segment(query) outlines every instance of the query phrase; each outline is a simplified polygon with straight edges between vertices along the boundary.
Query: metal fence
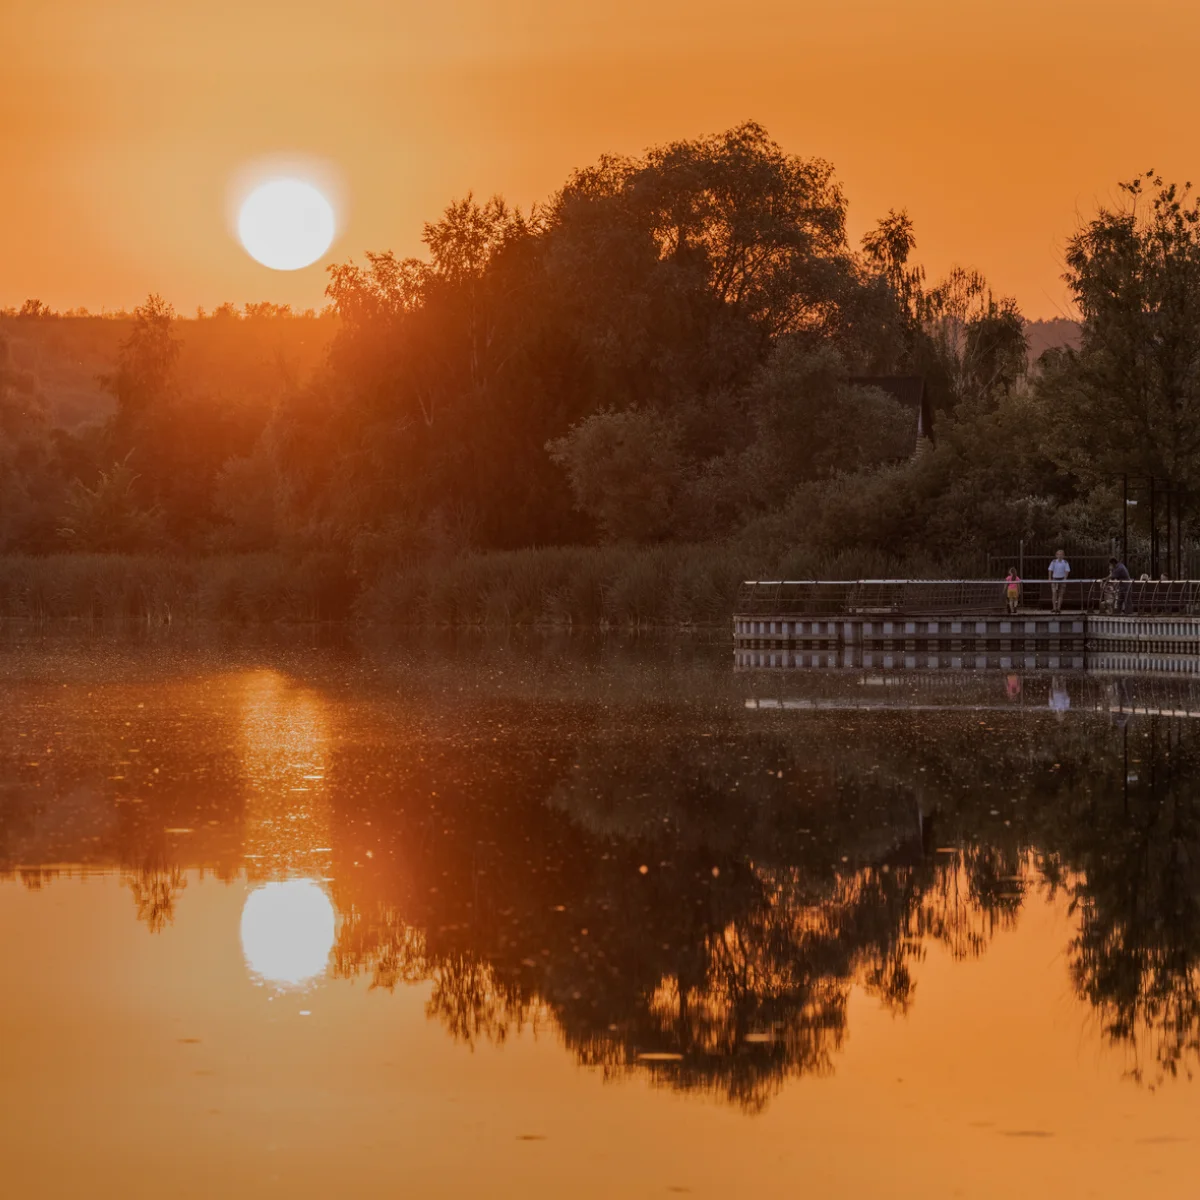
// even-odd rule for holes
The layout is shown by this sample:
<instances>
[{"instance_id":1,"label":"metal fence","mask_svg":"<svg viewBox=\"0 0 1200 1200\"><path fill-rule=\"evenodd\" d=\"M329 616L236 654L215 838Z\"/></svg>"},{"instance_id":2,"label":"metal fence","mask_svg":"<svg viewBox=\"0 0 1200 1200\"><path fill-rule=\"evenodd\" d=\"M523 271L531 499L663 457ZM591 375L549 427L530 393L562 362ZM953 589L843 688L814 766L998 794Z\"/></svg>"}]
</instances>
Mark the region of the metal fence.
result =
<instances>
[{"instance_id":1,"label":"metal fence","mask_svg":"<svg viewBox=\"0 0 1200 1200\"><path fill-rule=\"evenodd\" d=\"M1188 540L1173 545L1170 554L1163 543L1156 552L1150 538L1143 533L1135 534L1131 532L1124 550L1119 537L1085 543L1024 541L998 553L989 553L986 558L988 576L1003 577L1011 566L1024 578L1044 579L1057 549L1062 548L1076 576L1082 578L1101 578L1107 575L1110 556L1123 561L1135 576L1143 571L1157 574L1153 564L1157 561L1159 570L1165 571L1177 578L1188 579L1200 576L1200 543Z\"/></svg>"},{"instance_id":2,"label":"metal fence","mask_svg":"<svg viewBox=\"0 0 1200 1200\"><path fill-rule=\"evenodd\" d=\"M736 611L738 617L835 617L841 615L918 615L1005 612L1007 605L1007 581L991 580L937 580L745 581L739 590ZM1200 613L1200 580L1132 581L1124 585L1105 579L1076 579L1065 582L1061 608L1065 612L1080 612L1176 615ZM1022 613L1049 612L1052 608L1052 589L1049 580L1021 581L1017 609Z\"/></svg>"}]
</instances>

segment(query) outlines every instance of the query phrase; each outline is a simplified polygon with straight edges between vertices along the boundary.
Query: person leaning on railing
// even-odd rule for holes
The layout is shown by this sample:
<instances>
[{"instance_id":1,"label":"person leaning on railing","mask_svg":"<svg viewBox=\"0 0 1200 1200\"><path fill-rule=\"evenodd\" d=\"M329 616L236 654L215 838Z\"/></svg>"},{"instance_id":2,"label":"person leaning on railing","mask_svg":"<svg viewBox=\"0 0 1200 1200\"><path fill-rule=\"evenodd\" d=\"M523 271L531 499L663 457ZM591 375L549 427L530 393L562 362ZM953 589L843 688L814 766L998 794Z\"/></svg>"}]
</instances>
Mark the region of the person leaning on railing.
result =
<instances>
[{"instance_id":1,"label":"person leaning on railing","mask_svg":"<svg viewBox=\"0 0 1200 1200\"><path fill-rule=\"evenodd\" d=\"M1051 584L1052 611L1056 614L1061 613L1066 584L1069 577L1071 568L1062 549L1058 549L1049 564L1048 573Z\"/></svg>"},{"instance_id":2,"label":"person leaning on railing","mask_svg":"<svg viewBox=\"0 0 1200 1200\"><path fill-rule=\"evenodd\" d=\"M1115 556L1109 558L1109 579L1114 581L1117 587L1116 606L1116 613L1127 615L1131 612L1132 578L1125 564L1121 562Z\"/></svg>"}]
</instances>

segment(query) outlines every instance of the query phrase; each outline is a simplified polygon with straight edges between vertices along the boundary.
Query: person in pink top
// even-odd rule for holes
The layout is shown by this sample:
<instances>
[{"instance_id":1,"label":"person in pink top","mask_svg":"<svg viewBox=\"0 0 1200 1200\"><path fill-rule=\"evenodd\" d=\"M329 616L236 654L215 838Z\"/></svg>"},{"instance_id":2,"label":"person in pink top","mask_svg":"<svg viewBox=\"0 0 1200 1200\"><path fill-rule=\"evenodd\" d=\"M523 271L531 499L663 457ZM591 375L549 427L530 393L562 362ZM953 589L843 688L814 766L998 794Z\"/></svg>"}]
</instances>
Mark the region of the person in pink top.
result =
<instances>
[{"instance_id":1,"label":"person in pink top","mask_svg":"<svg viewBox=\"0 0 1200 1200\"><path fill-rule=\"evenodd\" d=\"M1008 614L1012 615L1017 612L1020 596L1020 577L1015 568L1010 568L1006 577L1006 586L1005 590Z\"/></svg>"}]
</instances>

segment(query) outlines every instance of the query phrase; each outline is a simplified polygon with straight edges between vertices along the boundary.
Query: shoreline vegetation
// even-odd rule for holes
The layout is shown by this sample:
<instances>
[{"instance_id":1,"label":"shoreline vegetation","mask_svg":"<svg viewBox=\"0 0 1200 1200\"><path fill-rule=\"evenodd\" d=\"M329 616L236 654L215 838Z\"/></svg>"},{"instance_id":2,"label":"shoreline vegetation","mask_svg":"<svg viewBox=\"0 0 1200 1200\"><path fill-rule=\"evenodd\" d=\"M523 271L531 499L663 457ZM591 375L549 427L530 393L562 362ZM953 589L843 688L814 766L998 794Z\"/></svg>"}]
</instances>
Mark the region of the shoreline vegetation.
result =
<instances>
[{"instance_id":1,"label":"shoreline vegetation","mask_svg":"<svg viewBox=\"0 0 1200 1200\"><path fill-rule=\"evenodd\" d=\"M377 252L329 267L328 307L318 314L255 303L182 320L160 295L116 319L54 314L36 299L0 316L0 618L129 617L147 620L346 621L471 625L691 626L726 622L743 578L977 577L1020 545L1108 552L1119 534L1135 574L1158 569L1158 546L1196 547L1200 497L1200 214L1190 193L1149 173L1131 181L1066 243L1066 276L1080 319L1035 334L1012 298L996 295L979 271L958 266L933 283L916 260L917 231L903 209L883 216L855 247L847 236L848 201L830 162L788 153L750 121L720 134L651 148L638 157L602 156L528 213L468 195L424 227L424 259Z\"/></svg>"},{"instance_id":2,"label":"shoreline vegetation","mask_svg":"<svg viewBox=\"0 0 1200 1200\"><path fill-rule=\"evenodd\" d=\"M200 558L162 555L74 554L0 557L0 621L85 620L137 620L159 625L179 622L294 623L324 622L497 628L519 626L602 628L685 628L725 626L730 621L739 584L746 578L764 577L752 552L727 544L695 545L556 547L469 554L394 568L365 583L356 576L343 555L309 554L292 558L279 553L213 555ZM818 561L822 577L881 577L917 566L849 552ZM802 567L810 578L813 563L796 555L777 577L794 577Z\"/></svg>"}]
</instances>

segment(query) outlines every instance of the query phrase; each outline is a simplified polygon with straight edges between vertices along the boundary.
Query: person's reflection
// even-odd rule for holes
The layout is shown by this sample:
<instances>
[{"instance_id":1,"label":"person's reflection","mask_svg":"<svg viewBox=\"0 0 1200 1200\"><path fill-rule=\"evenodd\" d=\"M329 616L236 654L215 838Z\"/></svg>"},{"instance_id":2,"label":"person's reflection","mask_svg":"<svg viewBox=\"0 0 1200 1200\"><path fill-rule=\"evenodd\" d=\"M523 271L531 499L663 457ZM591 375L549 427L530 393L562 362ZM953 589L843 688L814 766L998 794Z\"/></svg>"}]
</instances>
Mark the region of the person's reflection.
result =
<instances>
[{"instance_id":1,"label":"person's reflection","mask_svg":"<svg viewBox=\"0 0 1200 1200\"><path fill-rule=\"evenodd\" d=\"M1066 685L1059 676L1053 675L1051 682L1048 706L1061 719L1071 707L1071 701Z\"/></svg>"},{"instance_id":2,"label":"person's reflection","mask_svg":"<svg viewBox=\"0 0 1200 1200\"><path fill-rule=\"evenodd\" d=\"M1009 700L1017 700L1021 697L1022 691L1022 682L1020 676L1014 673L1009 673L1006 678L1006 693Z\"/></svg>"}]
</instances>

